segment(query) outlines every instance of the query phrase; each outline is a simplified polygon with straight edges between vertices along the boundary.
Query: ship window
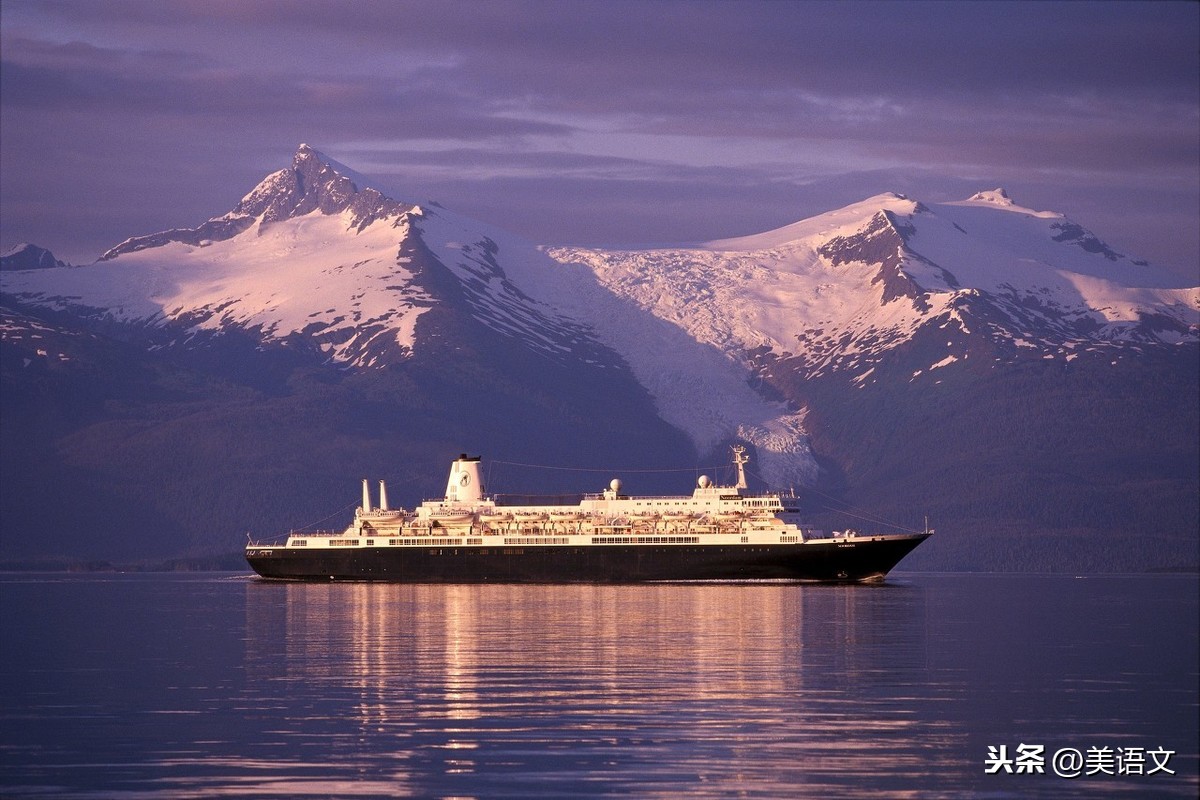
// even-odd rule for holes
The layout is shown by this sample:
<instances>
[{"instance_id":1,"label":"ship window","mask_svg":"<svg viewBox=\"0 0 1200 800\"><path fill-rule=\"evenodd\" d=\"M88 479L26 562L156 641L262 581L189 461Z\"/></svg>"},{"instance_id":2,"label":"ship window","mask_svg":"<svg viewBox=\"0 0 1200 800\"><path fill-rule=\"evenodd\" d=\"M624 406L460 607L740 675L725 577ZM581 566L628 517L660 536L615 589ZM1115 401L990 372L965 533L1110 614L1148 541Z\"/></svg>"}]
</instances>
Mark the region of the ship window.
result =
<instances>
[{"instance_id":1,"label":"ship window","mask_svg":"<svg viewBox=\"0 0 1200 800\"><path fill-rule=\"evenodd\" d=\"M291 546L296 547L304 547L308 545L307 540L303 539L298 539L291 542Z\"/></svg>"}]
</instances>

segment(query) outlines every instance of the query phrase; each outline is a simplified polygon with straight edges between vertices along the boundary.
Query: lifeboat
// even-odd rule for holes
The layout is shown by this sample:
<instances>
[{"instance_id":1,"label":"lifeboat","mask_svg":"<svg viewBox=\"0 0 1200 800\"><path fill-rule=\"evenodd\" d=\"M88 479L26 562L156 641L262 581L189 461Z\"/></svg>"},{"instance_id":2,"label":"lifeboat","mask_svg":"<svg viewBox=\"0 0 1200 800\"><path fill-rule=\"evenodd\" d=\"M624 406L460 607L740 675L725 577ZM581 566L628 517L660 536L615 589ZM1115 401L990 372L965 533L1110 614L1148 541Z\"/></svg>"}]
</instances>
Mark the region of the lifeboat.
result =
<instances>
[{"instance_id":1,"label":"lifeboat","mask_svg":"<svg viewBox=\"0 0 1200 800\"><path fill-rule=\"evenodd\" d=\"M434 523L444 525L466 522L474 519L474 514L470 510L454 509L438 509L431 512L429 518Z\"/></svg>"}]
</instances>

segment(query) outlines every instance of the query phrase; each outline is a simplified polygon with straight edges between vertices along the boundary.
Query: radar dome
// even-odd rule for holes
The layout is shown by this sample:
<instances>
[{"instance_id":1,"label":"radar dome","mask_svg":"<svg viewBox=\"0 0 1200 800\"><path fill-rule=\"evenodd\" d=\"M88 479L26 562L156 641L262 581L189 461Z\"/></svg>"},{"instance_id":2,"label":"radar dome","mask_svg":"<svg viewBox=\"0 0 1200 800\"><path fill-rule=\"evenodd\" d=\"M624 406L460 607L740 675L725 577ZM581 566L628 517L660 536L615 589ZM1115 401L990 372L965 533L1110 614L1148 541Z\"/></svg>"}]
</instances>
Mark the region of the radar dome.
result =
<instances>
[{"instance_id":1,"label":"radar dome","mask_svg":"<svg viewBox=\"0 0 1200 800\"><path fill-rule=\"evenodd\" d=\"M699 488L708 488L711 484L710 478L706 475L701 475L698 480L698 484Z\"/></svg>"},{"instance_id":2,"label":"radar dome","mask_svg":"<svg viewBox=\"0 0 1200 800\"><path fill-rule=\"evenodd\" d=\"M610 483L610 488L613 492L617 492L619 493L622 487L622 484L620 480L614 477Z\"/></svg>"}]
</instances>

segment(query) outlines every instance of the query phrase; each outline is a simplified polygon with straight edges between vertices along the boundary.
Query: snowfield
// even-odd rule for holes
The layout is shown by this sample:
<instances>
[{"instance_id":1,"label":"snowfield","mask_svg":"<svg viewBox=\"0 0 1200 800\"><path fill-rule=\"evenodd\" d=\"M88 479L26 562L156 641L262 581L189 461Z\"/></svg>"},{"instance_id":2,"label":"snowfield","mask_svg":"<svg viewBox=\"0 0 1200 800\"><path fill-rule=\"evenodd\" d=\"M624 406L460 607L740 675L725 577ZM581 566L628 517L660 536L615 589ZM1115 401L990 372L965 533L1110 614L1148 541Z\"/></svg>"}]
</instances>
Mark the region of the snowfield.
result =
<instances>
[{"instance_id":1,"label":"snowfield","mask_svg":"<svg viewBox=\"0 0 1200 800\"><path fill-rule=\"evenodd\" d=\"M1094 321L1096 341L1152 336L1161 342L1195 341L1200 317L1200 289L1174 286L1168 273L1116 254L1088 232L1055 213L1034 211L1015 205L1002 190L980 193L967 201L929 206L889 193L764 234L710 242L699 248L624 252L555 247L548 253L563 264L584 265L609 291L741 363L748 353L764 347L783 357L802 356L811 378L828 370L860 366L855 356L876 354L906 340L931 319L946 318L971 331L956 304L988 294L1002 304L1021 307L1021 314ZM911 295L888 296L888 276L876 257L880 252L897 259L896 286L911 281ZM1148 332L1138 327L1144 318L1158 314L1175 321L1176 327Z\"/></svg>"}]
</instances>

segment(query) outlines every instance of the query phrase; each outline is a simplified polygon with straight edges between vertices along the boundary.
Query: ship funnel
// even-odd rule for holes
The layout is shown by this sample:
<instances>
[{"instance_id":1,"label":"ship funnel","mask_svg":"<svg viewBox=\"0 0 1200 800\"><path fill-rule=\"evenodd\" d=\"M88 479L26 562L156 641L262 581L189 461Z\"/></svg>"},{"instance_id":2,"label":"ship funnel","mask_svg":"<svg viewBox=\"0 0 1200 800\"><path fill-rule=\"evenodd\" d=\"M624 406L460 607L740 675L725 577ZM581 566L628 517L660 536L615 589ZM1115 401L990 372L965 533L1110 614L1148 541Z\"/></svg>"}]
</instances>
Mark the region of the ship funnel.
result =
<instances>
[{"instance_id":1,"label":"ship funnel","mask_svg":"<svg viewBox=\"0 0 1200 800\"><path fill-rule=\"evenodd\" d=\"M379 510L388 512L389 508L386 490L386 485L384 481L380 479L379 500Z\"/></svg>"},{"instance_id":2,"label":"ship funnel","mask_svg":"<svg viewBox=\"0 0 1200 800\"><path fill-rule=\"evenodd\" d=\"M368 479L364 478L362 482L362 509L364 513L368 513L371 509Z\"/></svg>"},{"instance_id":3,"label":"ship funnel","mask_svg":"<svg viewBox=\"0 0 1200 800\"><path fill-rule=\"evenodd\" d=\"M471 457L463 454L451 464L445 497L446 501L455 502L470 502L483 500L484 491L480 471L480 457Z\"/></svg>"}]
</instances>

